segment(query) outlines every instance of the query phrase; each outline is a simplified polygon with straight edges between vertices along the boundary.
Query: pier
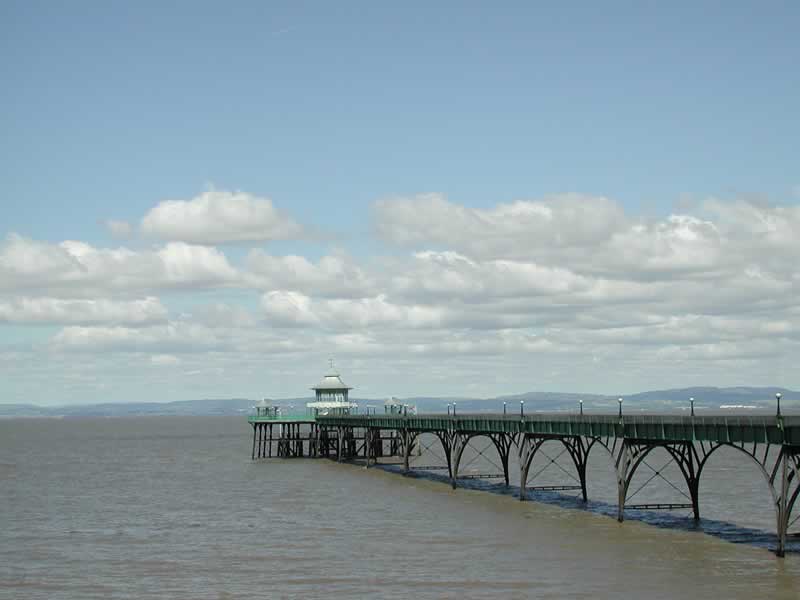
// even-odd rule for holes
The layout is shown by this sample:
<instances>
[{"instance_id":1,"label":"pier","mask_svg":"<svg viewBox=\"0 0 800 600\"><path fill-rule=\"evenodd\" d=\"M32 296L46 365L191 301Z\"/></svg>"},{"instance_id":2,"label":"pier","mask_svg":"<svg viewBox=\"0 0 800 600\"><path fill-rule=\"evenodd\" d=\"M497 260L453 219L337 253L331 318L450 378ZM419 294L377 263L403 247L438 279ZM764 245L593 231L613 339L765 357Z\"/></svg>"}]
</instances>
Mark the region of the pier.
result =
<instances>
[{"instance_id":1,"label":"pier","mask_svg":"<svg viewBox=\"0 0 800 600\"><path fill-rule=\"evenodd\" d=\"M391 461L402 466L403 474L419 471L441 471L455 490L460 479L496 479L510 487L510 458L515 457L519 470L519 500L525 501L529 490L579 492L583 502L588 502L587 473L591 452L605 456L616 477L618 522L624 522L625 510L690 510L696 522L700 520L700 481L707 462L721 448L735 448L744 466L748 461L756 464L770 492L775 515L778 556L784 556L791 527L800 521L800 515L792 517L800 492L800 416L783 416L780 411L781 394L776 394L777 408L775 416L726 415L696 417L692 398L690 416L656 415L623 415L621 397L617 414L584 414L582 402L578 414L525 414L523 401L518 414L508 414L504 403L502 414L486 413L457 415L455 402L446 414L417 415L415 409L393 399L386 401L382 415L369 408L361 415L357 403L349 398L350 387L343 382L332 361L322 381L313 387L315 400L307 403L305 415L286 414L265 399L254 407L256 413L248 418L253 430L252 459L313 457L346 461L361 460L365 467ZM570 480L566 483L528 486L538 473L529 473L535 457L543 453L554 466L557 462L541 448L554 445L571 458L569 466L556 465ZM474 440L486 440L478 455L494 454L494 471L487 473L462 473L462 459ZM664 481L679 495L678 501L628 502L656 477ZM430 451L435 446L443 465L412 465L412 455L421 453L423 446ZM656 469L646 459L656 449L668 455L668 463ZM643 464L653 472L631 493L633 478ZM674 464L678 482L669 481L665 468Z\"/></svg>"},{"instance_id":2,"label":"pier","mask_svg":"<svg viewBox=\"0 0 800 600\"><path fill-rule=\"evenodd\" d=\"M513 415L493 414L437 415L377 414L368 415L334 414L292 419L272 415L250 416L249 421L253 428L253 458L273 456L286 457L324 457L339 461L360 460L368 467L382 458L395 458L406 474L412 471L411 456L419 449L420 435L431 434L445 460L445 465L428 467L446 472L453 489L464 476L459 472L464 451L474 439L489 439L503 472L466 476L470 478L499 478L509 486L509 460L513 452L519 463L519 498L526 501L530 466L544 444L558 444L570 456L576 485L546 486L535 489L579 491L584 502L588 499L586 483L588 458L593 451L606 455L616 475L618 495L617 519L622 523L626 508L663 510L690 509L695 519L700 520L699 482L709 458L722 447L736 448L744 461L752 461L757 465L771 494L776 521L777 555L783 557L790 528L800 517L792 518L800 491L800 416L623 416L621 412L614 415L575 415L555 414ZM650 453L659 448L667 452L680 471L686 502L625 505L634 475Z\"/></svg>"}]
</instances>

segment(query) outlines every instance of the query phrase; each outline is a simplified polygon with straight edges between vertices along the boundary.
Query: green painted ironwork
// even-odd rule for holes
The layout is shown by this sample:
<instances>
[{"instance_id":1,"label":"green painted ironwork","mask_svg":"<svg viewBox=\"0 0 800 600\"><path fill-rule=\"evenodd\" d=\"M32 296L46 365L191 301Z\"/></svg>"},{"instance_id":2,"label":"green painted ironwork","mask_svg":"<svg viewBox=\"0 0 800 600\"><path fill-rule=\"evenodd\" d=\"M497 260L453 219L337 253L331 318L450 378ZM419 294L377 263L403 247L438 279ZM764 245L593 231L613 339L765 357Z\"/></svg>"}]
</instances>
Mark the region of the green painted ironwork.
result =
<instances>
[{"instance_id":1,"label":"green painted ironwork","mask_svg":"<svg viewBox=\"0 0 800 600\"><path fill-rule=\"evenodd\" d=\"M520 471L520 500L525 500L530 465L542 444L552 440L561 442L573 461L583 500L587 501L586 474L589 453L595 445L605 448L613 463L617 478L618 496L618 521L623 522L629 487L638 468L653 449L663 448L677 465L686 485L691 503L675 502L632 505L628 508L692 509L695 520L700 520L699 483L705 462L721 445L733 446L756 461L769 486L776 515L777 555L784 556L792 511L800 497L800 416L719 415L715 416L641 415L622 415L550 414L511 415L486 413L409 415L397 413L311 416L266 414L250 416L248 420L253 425L253 458L272 456L273 441L278 443L278 457L311 456L334 457L339 461L362 457L368 464L383 456L402 457L404 473L411 471L410 458L420 434L432 433L440 440L446 461L446 468L454 489L459 479L470 477L501 478L509 486L509 457L513 446L517 448ZM462 474L459 469L464 450L475 436L489 437L499 455L503 473ZM280 423L279 437L274 439L272 425ZM308 433L301 433L301 423L309 424ZM390 430L387 438L380 430Z\"/></svg>"},{"instance_id":2,"label":"green painted ironwork","mask_svg":"<svg viewBox=\"0 0 800 600\"><path fill-rule=\"evenodd\" d=\"M291 423L315 423L316 421L314 416L306 414L293 414L276 416L252 415L248 416L248 423L254 424L257 423L268 423L272 424Z\"/></svg>"},{"instance_id":3,"label":"green painted ironwork","mask_svg":"<svg viewBox=\"0 0 800 600\"><path fill-rule=\"evenodd\" d=\"M443 415L427 415L405 416L383 415L317 416L316 423L327 426L362 427L400 430L405 429L422 432L453 431L463 433L510 433L550 434L565 436L609 437L668 442L701 441L724 443L760 443L800 445L800 417L738 416L625 416L621 418L615 415L551 415L541 414L526 416L479 414L451 416Z\"/></svg>"}]
</instances>

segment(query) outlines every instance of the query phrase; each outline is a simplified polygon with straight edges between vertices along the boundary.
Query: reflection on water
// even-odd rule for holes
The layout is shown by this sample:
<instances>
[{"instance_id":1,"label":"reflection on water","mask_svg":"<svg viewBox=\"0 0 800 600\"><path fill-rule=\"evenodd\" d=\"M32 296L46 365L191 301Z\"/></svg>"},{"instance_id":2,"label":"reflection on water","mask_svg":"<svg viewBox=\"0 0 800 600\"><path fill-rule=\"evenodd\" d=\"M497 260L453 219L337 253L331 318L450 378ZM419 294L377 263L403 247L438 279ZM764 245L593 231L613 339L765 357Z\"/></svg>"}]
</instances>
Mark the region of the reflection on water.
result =
<instances>
[{"instance_id":1,"label":"reflection on water","mask_svg":"<svg viewBox=\"0 0 800 600\"><path fill-rule=\"evenodd\" d=\"M467 480L454 492L437 470L409 478L390 472L398 467L369 468L320 460L249 460L250 428L238 418L150 418L0 421L0 598L245 598L260 597L346 598L372 596L391 598L534 597L551 598L668 598L710 596L800 598L800 554L780 560L766 549L774 544L770 497L756 469L732 478L729 469L739 469L734 457L715 457L701 485L702 520L697 529L686 515L627 511L625 524L617 523L613 471L601 455L591 457L588 507L568 494L532 492L533 501L521 503L514 497L516 480L508 490L491 480ZM569 482L569 459L546 445L533 486ZM495 472L496 457L476 440L474 457L465 452L465 473ZM635 496L642 503L681 494L658 478ZM653 469L670 475L666 457L652 456ZM436 465L434 449L414 459L417 465Z\"/></svg>"}]
</instances>

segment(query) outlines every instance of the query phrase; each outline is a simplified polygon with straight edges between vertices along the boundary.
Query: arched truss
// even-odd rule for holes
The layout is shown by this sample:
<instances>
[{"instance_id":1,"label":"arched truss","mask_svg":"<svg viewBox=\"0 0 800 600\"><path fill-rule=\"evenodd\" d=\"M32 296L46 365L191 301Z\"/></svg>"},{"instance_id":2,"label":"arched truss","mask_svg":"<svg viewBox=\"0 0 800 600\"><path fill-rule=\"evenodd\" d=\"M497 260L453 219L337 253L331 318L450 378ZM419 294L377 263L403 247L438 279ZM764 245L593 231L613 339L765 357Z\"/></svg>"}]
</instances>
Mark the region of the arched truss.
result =
<instances>
[{"instance_id":1,"label":"arched truss","mask_svg":"<svg viewBox=\"0 0 800 600\"><path fill-rule=\"evenodd\" d=\"M402 429L400 432L400 449L403 459L403 469L404 473L408 473L410 469L410 456L415 444L417 438L420 432L413 431L406 429Z\"/></svg>"},{"instance_id":2,"label":"arched truss","mask_svg":"<svg viewBox=\"0 0 800 600\"><path fill-rule=\"evenodd\" d=\"M658 448L663 448L670 456L670 463L675 461L686 483L688 490L688 496L660 473L666 465L657 470L650 466L653 473L639 489L641 489L656 477L660 477L679 492L687 497L690 501L695 519L699 519L698 486L699 479L698 454L692 442L663 443L643 442L635 440L625 440L620 446L615 458L615 465L617 473L618 491L618 520L622 521L624 517L624 509L631 483L636 472L652 451Z\"/></svg>"},{"instance_id":3,"label":"arched truss","mask_svg":"<svg viewBox=\"0 0 800 600\"><path fill-rule=\"evenodd\" d=\"M520 471L520 500L524 501L526 497L529 471L534 458L544 444L549 441L560 442L564 447L564 451L569 453L576 471L579 485L584 503L587 499L586 470L588 456L594 441L580 436L567 436L543 434L539 435L525 434L518 440L518 447ZM549 464L556 464L556 459L551 458Z\"/></svg>"},{"instance_id":4,"label":"arched truss","mask_svg":"<svg viewBox=\"0 0 800 600\"><path fill-rule=\"evenodd\" d=\"M698 494L700 477L710 457L720 448L724 446L736 449L752 459L758 466L771 492L780 530L780 519L788 519L800 493L800 451L796 447L767 444L753 444L715 443L711 444L686 442L659 444L626 440L616 458L616 463L619 475L625 486L623 490L626 494L632 477L649 452L658 447L662 447L669 453L680 469L691 494L695 517L699 519L699 501Z\"/></svg>"},{"instance_id":5,"label":"arched truss","mask_svg":"<svg viewBox=\"0 0 800 600\"><path fill-rule=\"evenodd\" d=\"M401 432L400 441L401 454L404 459L404 471L407 472L411 470L420 469L430 470L433 469L447 469L448 477L452 477L452 467L451 463L452 455L452 433L448 431L435 431L415 432L410 430L406 432ZM426 465L424 466L412 465L412 455L415 449L418 449L421 456L425 450L433 456L442 460L445 464L440 466L438 465ZM431 435L435 440L432 445L428 445L423 442L422 436L426 434ZM441 456L433 447L441 445Z\"/></svg>"},{"instance_id":6,"label":"arched truss","mask_svg":"<svg viewBox=\"0 0 800 600\"><path fill-rule=\"evenodd\" d=\"M743 444L720 443L701 446L702 457L700 461L697 478L699 478L710 457L722 446L735 448L751 458L758 465L771 493L776 520L776 527L778 538L778 555L783 556L788 533L793 524L800 519L800 514L792 520L792 514L800 494L800 447L787 445L762 444L760 449L758 444L747 445Z\"/></svg>"},{"instance_id":7,"label":"arched truss","mask_svg":"<svg viewBox=\"0 0 800 600\"><path fill-rule=\"evenodd\" d=\"M509 433L484 433L482 432L472 433L448 432L451 446L452 456L452 467L450 471L452 488L456 488L459 475L459 470L464 451L472 439L480 437L486 437L490 439L499 456L505 485L509 486L509 459L512 446L515 445L518 435ZM482 455L482 450L477 454Z\"/></svg>"}]
</instances>

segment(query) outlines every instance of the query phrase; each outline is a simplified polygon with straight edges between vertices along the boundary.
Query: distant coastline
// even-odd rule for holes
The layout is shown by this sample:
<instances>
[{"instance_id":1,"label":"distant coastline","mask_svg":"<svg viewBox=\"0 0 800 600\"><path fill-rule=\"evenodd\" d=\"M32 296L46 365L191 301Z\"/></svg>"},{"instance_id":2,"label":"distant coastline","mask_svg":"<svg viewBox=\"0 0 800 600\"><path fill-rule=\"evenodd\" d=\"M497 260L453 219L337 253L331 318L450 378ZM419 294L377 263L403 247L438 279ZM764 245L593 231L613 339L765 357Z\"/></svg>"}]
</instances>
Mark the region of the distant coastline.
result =
<instances>
[{"instance_id":1,"label":"distant coastline","mask_svg":"<svg viewBox=\"0 0 800 600\"><path fill-rule=\"evenodd\" d=\"M670 412L677 413L688 412L690 396L695 399L695 411L701 414L716 411L742 411L757 413L774 411L776 393L782 393L782 409L788 411L800 411L800 392L782 388L760 387L694 387L649 391L623 396L625 411ZM205 399L162 402L108 403L77 405L42 406L31 403L0 404L0 418L29 417L62 417L181 416L235 416L249 413L257 399L232 398L228 399ZM576 411L581 399L587 412L608 412L617 410L617 395L566 393L528 392L485 399L465 397L416 397L400 399L416 406L422 412L446 412L448 404L456 403L460 412L491 412L502 411L504 401L509 412L517 411L520 402L525 402L525 413L552 411ZM275 404L284 407L303 407L310 398L275 399ZM355 398L362 407L369 406L381 411L384 399Z\"/></svg>"}]
</instances>

